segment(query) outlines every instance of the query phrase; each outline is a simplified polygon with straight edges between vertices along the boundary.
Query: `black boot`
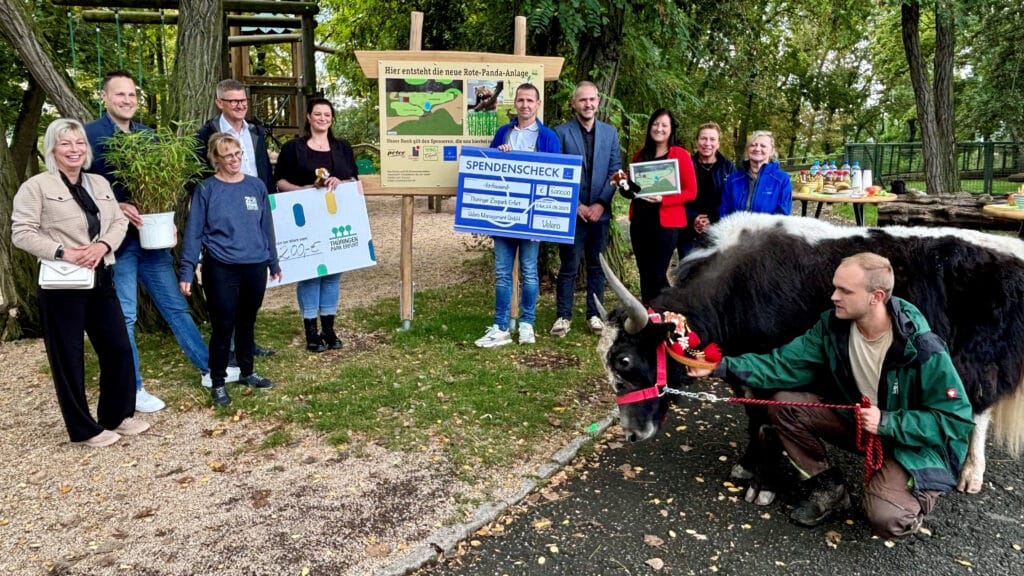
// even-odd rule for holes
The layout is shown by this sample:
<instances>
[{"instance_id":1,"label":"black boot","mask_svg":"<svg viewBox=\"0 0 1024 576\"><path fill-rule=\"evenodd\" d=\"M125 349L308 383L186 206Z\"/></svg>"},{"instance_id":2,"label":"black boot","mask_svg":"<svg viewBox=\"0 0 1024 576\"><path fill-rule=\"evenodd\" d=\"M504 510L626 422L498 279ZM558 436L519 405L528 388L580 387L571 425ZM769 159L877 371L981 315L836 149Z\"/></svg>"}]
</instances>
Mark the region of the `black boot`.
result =
<instances>
[{"instance_id":1,"label":"black boot","mask_svg":"<svg viewBox=\"0 0 1024 576\"><path fill-rule=\"evenodd\" d=\"M308 319L303 318L306 342L306 347L308 351L319 353L324 352L327 348L317 330L317 322L316 318Z\"/></svg>"},{"instance_id":2,"label":"black boot","mask_svg":"<svg viewBox=\"0 0 1024 576\"><path fill-rule=\"evenodd\" d=\"M335 315L324 315L320 317L321 321L321 331L320 336L324 344L331 350L337 350L342 348L343 344L336 334L334 328Z\"/></svg>"},{"instance_id":3,"label":"black boot","mask_svg":"<svg viewBox=\"0 0 1024 576\"><path fill-rule=\"evenodd\" d=\"M789 517L794 523L807 527L814 527L825 521L833 512L845 509L850 506L850 498L839 470L835 468L831 468L805 481L810 495L795 508Z\"/></svg>"}]
</instances>

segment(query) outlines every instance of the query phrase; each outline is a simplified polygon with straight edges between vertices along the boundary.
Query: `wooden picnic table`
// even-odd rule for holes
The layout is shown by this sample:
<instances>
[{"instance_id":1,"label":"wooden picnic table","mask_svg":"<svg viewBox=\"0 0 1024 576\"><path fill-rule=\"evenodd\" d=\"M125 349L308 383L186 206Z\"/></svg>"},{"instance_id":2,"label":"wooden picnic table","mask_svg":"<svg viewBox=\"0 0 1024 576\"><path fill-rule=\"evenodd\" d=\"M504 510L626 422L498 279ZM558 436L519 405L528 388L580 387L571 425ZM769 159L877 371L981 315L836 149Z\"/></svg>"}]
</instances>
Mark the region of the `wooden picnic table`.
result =
<instances>
[{"instance_id":1,"label":"wooden picnic table","mask_svg":"<svg viewBox=\"0 0 1024 576\"><path fill-rule=\"evenodd\" d=\"M898 197L894 194L864 196L854 197L847 190L841 193L827 194L814 192L810 193L793 193L793 199L801 201L801 216L807 216L807 207L810 200L818 203L815 213L815 218L819 218L823 205L829 203L846 203L851 204L857 226L864 226L864 204L877 204L896 201Z\"/></svg>"},{"instance_id":2,"label":"wooden picnic table","mask_svg":"<svg viewBox=\"0 0 1024 576\"><path fill-rule=\"evenodd\" d=\"M1023 222L1017 235L1024 240L1024 207L1018 206L1011 206L1007 204L989 204L982 207L982 212L989 216L1002 219L1018 221Z\"/></svg>"}]
</instances>

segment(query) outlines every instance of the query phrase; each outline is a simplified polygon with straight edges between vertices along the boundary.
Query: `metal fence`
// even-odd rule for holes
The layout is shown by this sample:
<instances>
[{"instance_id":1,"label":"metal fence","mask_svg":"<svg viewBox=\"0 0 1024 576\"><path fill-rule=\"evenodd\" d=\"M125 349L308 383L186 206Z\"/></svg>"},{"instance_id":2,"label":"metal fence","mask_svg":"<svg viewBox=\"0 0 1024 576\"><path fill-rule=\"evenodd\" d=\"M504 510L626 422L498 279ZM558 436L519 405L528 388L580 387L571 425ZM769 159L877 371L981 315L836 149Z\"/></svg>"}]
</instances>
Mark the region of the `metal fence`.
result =
<instances>
[{"instance_id":1,"label":"metal fence","mask_svg":"<svg viewBox=\"0 0 1024 576\"><path fill-rule=\"evenodd\" d=\"M962 190L979 193L1000 194L1015 186L1008 183L1007 178L1012 174L1024 172L1024 168L1021 164L1021 146L1012 142L973 142L957 144L957 160ZM924 189L924 174L922 146L919 142L907 143L850 143L845 146L845 158L852 162L859 161L862 168L872 170L873 180L887 186L893 180L899 179Z\"/></svg>"}]
</instances>

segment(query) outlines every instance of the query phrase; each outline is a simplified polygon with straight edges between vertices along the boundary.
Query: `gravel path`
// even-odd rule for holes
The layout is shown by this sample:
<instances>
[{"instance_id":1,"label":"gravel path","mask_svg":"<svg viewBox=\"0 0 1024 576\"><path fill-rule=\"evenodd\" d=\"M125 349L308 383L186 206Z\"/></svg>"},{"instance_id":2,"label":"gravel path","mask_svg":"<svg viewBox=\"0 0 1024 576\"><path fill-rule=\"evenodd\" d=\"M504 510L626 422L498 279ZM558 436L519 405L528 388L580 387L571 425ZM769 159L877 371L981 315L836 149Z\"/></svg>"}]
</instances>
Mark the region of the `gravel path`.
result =
<instances>
[{"instance_id":1,"label":"gravel path","mask_svg":"<svg viewBox=\"0 0 1024 576\"><path fill-rule=\"evenodd\" d=\"M210 574L235 575L308 574L357 575L381 573L414 553L422 556L423 546L439 528L464 520L474 512L459 503L507 498L523 489L525 479L545 458L485 479L492 489L488 495L459 482L441 450L432 447L421 453L394 453L369 443L340 454L313 432L295 438L288 446L265 450L256 449L276 423L250 420L244 413L219 419L211 409L181 412L173 408L143 418L154 425L149 433L98 451L69 445L52 389L40 340L0 344L0 462L0 573L14 574L163 575ZM421 199L415 214L414 277L418 289L458 284L464 280L462 262L475 254L466 249L464 236L451 231L453 201L446 201L447 212L431 213ZM343 309L398 295L399 198L370 197L368 203L378 261L377 267L345 274L342 287ZM268 292L267 306L295 306L293 286ZM552 438L552 446L563 444L566 438Z\"/></svg>"}]
</instances>

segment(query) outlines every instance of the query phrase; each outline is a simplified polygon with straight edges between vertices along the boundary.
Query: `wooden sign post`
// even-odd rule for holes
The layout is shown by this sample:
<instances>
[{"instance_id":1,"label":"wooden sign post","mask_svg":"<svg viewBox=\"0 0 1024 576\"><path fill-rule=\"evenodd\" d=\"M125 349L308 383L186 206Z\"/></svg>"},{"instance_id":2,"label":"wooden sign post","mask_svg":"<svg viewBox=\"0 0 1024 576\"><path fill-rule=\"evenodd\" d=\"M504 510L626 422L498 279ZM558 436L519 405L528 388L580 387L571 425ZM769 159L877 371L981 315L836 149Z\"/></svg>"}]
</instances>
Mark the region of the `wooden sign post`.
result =
<instances>
[{"instance_id":1,"label":"wooden sign post","mask_svg":"<svg viewBox=\"0 0 1024 576\"><path fill-rule=\"evenodd\" d=\"M411 19L409 51L356 51L356 57L365 76L371 79L378 78L380 61L443 62L470 62L486 64L543 64L544 80L557 80L564 61L562 57L525 56L526 36L526 18L522 16L515 17L514 36L515 55L473 52L422 51L422 36L423 12L412 12ZM412 275L412 249L414 205L415 196L456 196L457 188L454 181L448 186L390 188L382 187L380 175L361 176L365 195L381 195L402 196L400 253L400 275L401 279L400 314L403 329L409 329L414 315ZM512 317L517 316L518 286L517 280L514 285Z\"/></svg>"}]
</instances>

